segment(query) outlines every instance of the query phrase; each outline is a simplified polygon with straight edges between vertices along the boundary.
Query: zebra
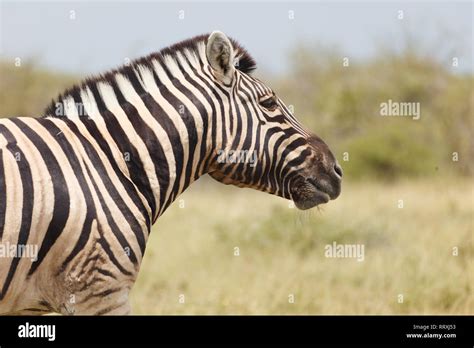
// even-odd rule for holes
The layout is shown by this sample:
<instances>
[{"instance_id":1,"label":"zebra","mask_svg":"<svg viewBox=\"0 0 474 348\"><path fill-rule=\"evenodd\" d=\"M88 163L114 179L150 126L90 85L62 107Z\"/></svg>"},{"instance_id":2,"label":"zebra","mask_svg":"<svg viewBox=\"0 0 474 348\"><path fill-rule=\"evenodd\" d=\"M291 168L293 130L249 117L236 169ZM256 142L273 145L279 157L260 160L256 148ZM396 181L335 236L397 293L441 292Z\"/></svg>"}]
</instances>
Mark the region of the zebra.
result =
<instances>
[{"instance_id":1,"label":"zebra","mask_svg":"<svg viewBox=\"0 0 474 348\"><path fill-rule=\"evenodd\" d=\"M206 173L221 183L250 188L292 200L298 209L308 209L336 198L340 194L342 170L333 154L321 138L305 130L273 90L251 74L256 67L256 62L242 45L219 30L178 43L100 75L88 78L59 95L47 108L42 117L17 117L0 120L0 252L0 314L42 314L54 312L66 315L78 314L113 315L130 313L129 294L139 272L151 226L189 185ZM239 150L254 154L255 161L235 160L229 158ZM6 251L18 251L20 246L31 246L37 252L33 259L25 257L26 251L6 255Z\"/></svg>"}]
</instances>

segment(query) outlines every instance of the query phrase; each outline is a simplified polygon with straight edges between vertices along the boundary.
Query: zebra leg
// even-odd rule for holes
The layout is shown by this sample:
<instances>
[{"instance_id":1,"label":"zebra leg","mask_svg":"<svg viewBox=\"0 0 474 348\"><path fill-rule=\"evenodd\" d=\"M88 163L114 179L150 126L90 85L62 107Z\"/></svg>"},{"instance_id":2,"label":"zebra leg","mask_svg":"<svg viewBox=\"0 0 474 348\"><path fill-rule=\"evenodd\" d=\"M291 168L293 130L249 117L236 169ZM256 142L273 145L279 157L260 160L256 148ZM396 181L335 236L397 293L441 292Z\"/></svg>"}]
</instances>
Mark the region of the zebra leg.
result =
<instances>
[{"instance_id":1,"label":"zebra leg","mask_svg":"<svg viewBox=\"0 0 474 348\"><path fill-rule=\"evenodd\" d=\"M59 313L66 315L123 315L130 314L129 292L131 288L128 281L117 281L104 277L105 270L98 265L90 265L95 268L90 272L83 270L79 278L69 273L66 287L68 290L64 299L59 307Z\"/></svg>"},{"instance_id":2,"label":"zebra leg","mask_svg":"<svg viewBox=\"0 0 474 348\"><path fill-rule=\"evenodd\" d=\"M119 291L113 294L109 294L107 293L113 290L106 290L101 293L90 293L83 297L79 296L76 303L65 305L61 308L61 314L68 315L126 315L130 314L131 310L128 295L128 291Z\"/></svg>"},{"instance_id":3,"label":"zebra leg","mask_svg":"<svg viewBox=\"0 0 474 348\"><path fill-rule=\"evenodd\" d=\"M63 294L61 302L58 307L60 313L67 315L124 315L130 313L129 293L137 275L138 269L128 271L124 274L111 260L111 254L104 249L104 236L98 228L98 224L94 222L93 227L93 231L85 247L75 256L59 279L62 279L63 288L66 290ZM120 257L117 252L116 259Z\"/></svg>"}]
</instances>

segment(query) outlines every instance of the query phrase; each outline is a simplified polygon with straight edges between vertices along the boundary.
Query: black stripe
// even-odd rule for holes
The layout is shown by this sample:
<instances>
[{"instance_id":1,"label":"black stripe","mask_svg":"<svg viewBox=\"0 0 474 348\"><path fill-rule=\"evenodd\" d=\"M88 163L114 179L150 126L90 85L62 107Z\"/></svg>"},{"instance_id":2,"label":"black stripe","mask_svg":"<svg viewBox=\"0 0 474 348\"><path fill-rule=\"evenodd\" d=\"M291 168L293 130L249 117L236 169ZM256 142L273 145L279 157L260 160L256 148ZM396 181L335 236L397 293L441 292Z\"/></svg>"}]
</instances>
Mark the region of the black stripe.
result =
<instances>
[{"instance_id":1,"label":"black stripe","mask_svg":"<svg viewBox=\"0 0 474 348\"><path fill-rule=\"evenodd\" d=\"M184 151L180 140L175 141L180 138L179 134L173 123L169 120L168 116L161 106L154 100L152 96L147 93L141 97L143 102L152 116L153 116L163 129L167 135L172 145L172 148L175 160L176 177L174 183L172 191L174 194L171 194L168 200L164 204L164 206L160 206L161 211L173 201L174 196L178 189L182 171L184 159ZM161 87L160 92L165 88ZM161 93L166 93L165 90Z\"/></svg>"},{"instance_id":2,"label":"black stripe","mask_svg":"<svg viewBox=\"0 0 474 348\"><path fill-rule=\"evenodd\" d=\"M245 139L242 145L242 149L246 150L250 150L251 148L253 138L255 138L255 148L258 154L258 150L260 131L260 125L257 120L257 124L252 116L253 115L257 115L257 111L255 105L252 103L242 103L247 117L247 131L245 135ZM236 179L249 184L253 184L252 180L252 176L247 174L247 170L252 170L248 163L239 163L236 173L237 174ZM240 88L240 93L244 94L247 98L251 100L252 96L246 91ZM240 81L242 84L242 78ZM254 166L258 168L258 165ZM250 107L247 105L250 104Z\"/></svg>"},{"instance_id":3,"label":"black stripe","mask_svg":"<svg viewBox=\"0 0 474 348\"><path fill-rule=\"evenodd\" d=\"M116 279L115 275L112 273L104 269L98 268L100 269L96 269L97 272L105 276L110 277L114 279Z\"/></svg>"},{"instance_id":4,"label":"black stripe","mask_svg":"<svg viewBox=\"0 0 474 348\"><path fill-rule=\"evenodd\" d=\"M131 143L123 128L121 127L114 114L105 108L100 115L89 115L84 111L85 117L81 117L80 119L108 159L110 163L126 190L130 198L141 213L146 222L149 227L151 226L151 218L140 197L136 194L136 190L132 183L123 175L114 157L109 143L103 137L96 124L89 116L94 117L103 117L107 129L113 138L122 155L126 153L130 153L131 160L135 158L139 159L138 154L135 148ZM145 182L147 182L143 167L137 167L136 165L139 160L134 161L125 161L134 182L139 178L137 188L143 194L154 214L155 208L154 198L149 187ZM99 93L96 84L90 87L95 100L97 98L103 102ZM83 104L82 98L78 95L74 102Z\"/></svg>"},{"instance_id":5,"label":"black stripe","mask_svg":"<svg viewBox=\"0 0 474 348\"><path fill-rule=\"evenodd\" d=\"M146 92L143 87L137 75L135 68L129 65L130 66L125 66L121 72L124 76L124 77L128 79L132 85L133 88L139 96L146 94Z\"/></svg>"},{"instance_id":6,"label":"black stripe","mask_svg":"<svg viewBox=\"0 0 474 348\"><path fill-rule=\"evenodd\" d=\"M101 255L100 254L96 254L91 257L88 257L82 265L82 266L83 271L87 266L89 263L98 261L101 257Z\"/></svg>"},{"instance_id":7,"label":"black stripe","mask_svg":"<svg viewBox=\"0 0 474 348\"><path fill-rule=\"evenodd\" d=\"M299 172L298 174L298 171L294 171L290 173L284 178L284 180L282 184L282 188L281 193L282 197L286 198L291 199L291 191L290 193L291 188L291 184L294 178L301 176Z\"/></svg>"},{"instance_id":8,"label":"black stripe","mask_svg":"<svg viewBox=\"0 0 474 348\"><path fill-rule=\"evenodd\" d=\"M210 95L205 91L203 87L194 81L185 69L181 62L177 61L178 66L180 69L185 79L205 98L209 105L211 109L211 115L207 115L205 107L199 100L196 96L194 96L189 90L186 94L196 106L200 113L203 123L203 130L201 147L200 152L200 165L197 169L195 179L207 169L206 165L207 145L207 136L209 129L209 117L216 118L216 108L212 100ZM225 128L225 118L221 120ZM223 141L225 141L226 135L224 131L223 137ZM211 120L211 128L213 124ZM214 124L214 128L216 127ZM212 147L212 141L211 144Z\"/></svg>"},{"instance_id":9,"label":"black stripe","mask_svg":"<svg viewBox=\"0 0 474 348\"><path fill-rule=\"evenodd\" d=\"M246 90L242 89L241 88L241 92L246 95L249 99L253 99L258 101L258 97L252 84L247 81L248 76L243 75L240 81L242 85L246 87L250 92L251 96ZM253 124L255 131L255 149L258 151L260 146L260 140L262 129L259 119L250 118L250 122L255 123ZM255 165L253 169L253 174L254 182L257 183L262 173L262 164L258 165ZM259 113L258 104L252 103L249 105L252 109L255 116L264 115L263 111ZM246 169L251 167L246 167L244 170L243 176L246 177L247 174ZM253 129L250 134L254 133ZM261 148L265 150L265 146ZM268 143L264 145L268 145Z\"/></svg>"},{"instance_id":10,"label":"black stripe","mask_svg":"<svg viewBox=\"0 0 474 348\"><path fill-rule=\"evenodd\" d=\"M20 178L22 182L23 192L23 201L21 223L17 241L17 245L23 245L27 244L28 239L31 226L33 207L34 193L33 186L33 182L31 170L28 160L22 150L17 146L16 141L13 135L5 126L0 124L0 131L6 139L8 143L6 148L11 153L13 157L19 156L20 160L17 163L20 174ZM0 301L4 298L11 283L19 263L21 257L14 257L11 264L0 295Z\"/></svg>"},{"instance_id":11,"label":"black stripe","mask_svg":"<svg viewBox=\"0 0 474 348\"><path fill-rule=\"evenodd\" d=\"M121 152L124 154L128 152L130 155L130 159L126 163L129 170L130 177L139 190L143 195L147 201L152 211L152 218L156 215L158 202L156 202L153 192L138 151L135 145L130 142L124 130L117 121L115 116L112 111L106 109L103 113L104 119L107 118L107 126ZM138 119L141 118L136 111L136 117L131 117L125 108L126 104L131 105L125 99L116 81L114 79L110 84L113 89L115 95L120 106L132 125L135 131L145 143L144 135L139 133L137 125ZM136 110L132 105L133 110ZM112 129L111 125L114 125Z\"/></svg>"},{"instance_id":12,"label":"black stripe","mask_svg":"<svg viewBox=\"0 0 474 348\"><path fill-rule=\"evenodd\" d=\"M273 190L277 192L279 188L277 175L282 166L288 152L283 152L280 158L278 154L278 149L283 141L289 138L293 135L299 133L295 130L290 128L285 130L284 131L284 135L280 136L274 144L273 149L268 149L274 152L269 154L270 166L267 166L264 171L264 177L266 177ZM274 134L282 133L281 127L276 126L267 130L265 138L265 148L268 148L268 144L271 136Z\"/></svg>"},{"instance_id":13,"label":"black stripe","mask_svg":"<svg viewBox=\"0 0 474 348\"><path fill-rule=\"evenodd\" d=\"M67 266L74 258L79 252L83 250L90 236L93 219L93 211L95 211L95 208L89 208L88 206L85 220L82 227L79 237L73 249L66 258L63 262L61 266L58 270L56 274L57 275L65 270Z\"/></svg>"},{"instance_id":14,"label":"black stripe","mask_svg":"<svg viewBox=\"0 0 474 348\"><path fill-rule=\"evenodd\" d=\"M117 239L121 245L123 249L122 251L125 253L125 248L128 248L130 250L130 254L129 259L135 264L137 264L137 258L133 250L125 237L122 233L120 229L115 222L111 213L106 204L102 194L93 178L89 168L86 166L87 171L94 188L94 189L99 199L100 205L105 215L110 228ZM122 273L123 272L124 268L121 268ZM104 242L107 243L103 237ZM102 245L102 241L98 241L101 243ZM108 249L110 250L110 246Z\"/></svg>"},{"instance_id":15,"label":"black stripe","mask_svg":"<svg viewBox=\"0 0 474 348\"><path fill-rule=\"evenodd\" d=\"M295 158L290 161L285 168L283 168L280 179L282 180L289 173L291 169L296 167L304 163L311 154L311 149L310 151L307 147L305 150L301 151L301 153ZM285 188L284 182L281 188L281 193L284 197L285 193L286 187ZM295 142L291 144L297 143Z\"/></svg>"},{"instance_id":16,"label":"black stripe","mask_svg":"<svg viewBox=\"0 0 474 348\"><path fill-rule=\"evenodd\" d=\"M54 123L46 119L45 122L48 121L47 131L50 133L59 145L67 158L82 190L87 207L86 217L77 241L73 249L63 262L56 275L65 270L70 261L83 249L87 242L90 235L92 222L96 214L95 206L90 189L86 181L79 161L72 146L64 134Z\"/></svg>"},{"instance_id":17,"label":"black stripe","mask_svg":"<svg viewBox=\"0 0 474 348\"><path fill-rule=\"evenodd\" d=\"M192 113L187 109L182 101L166 88L163 88L160 92L165 99L175 108L176 112L180 115L187 130L189 143L188 145L189 149L189 160L186 167L185 176L184 188L189 186L191 179L195 179L197 177L191 178L191 175L194 155L197 150L196 146L198 141L198 136L195 122ZM208 122L205 108L196 96L189 90L177 79L171 76L170 80L174 87L182 93L196 108L199 112L199 116L203 123L203 130L202 135L204 147L206 143L205 136L207 134ZM162 68L168 73L166 74L171 75L166 66ZM206 150L201 143L201 153ZM184 112L180 112L181 110L180 104L184 107ZM180 66L178 64L177 67L181 70ZM195 169L198 171L199 167Z\"/></svg>"},{"instance_id":18,"label":"black stripe","mask_svg":"<svg viewBox=\"0 0 474 348\"><path fill-rule=\"evenodd\" d=\"M132 124L136 132L144 142L149 151L149 154L155 164L155 173L158 179L160 188L160 197L159 208L164 206L165 193L169 185L169 169L165 154L162 146L156 137L151 127L147 124L134 106L126 100L114 79L111 83L119 103L129 120ZM143 168L142 172L138 171L137 175L145 177L146 174ZM154 213L154 218L153 222L157 219ZM140 179L135 182L140 182ZM137 154L137 159L139 159Z\"/></svg>"},{"instance_id":19,"label":"black stripe","mask_svg":"<svg viewBox=\"0 0 474 348\"><path fill-rule=\"evenodd\" d=\"M74 133L83 146L89 159L92 163L107 191L125 218L136 237L142 254L145 249L145 240L143 231L135 215L131 211L118 191L115 184L111 179L108 174L104 164L98 154L96 150L86 138L81 134L76 125L72 122L68 122L69 129ZM127 190L127 186L125 183L128 179L116 168L116 174ZM99 194L100 192L94 181L92 180L92 176L86 163L85 163L89 176L93 182L95 187L95 191ZM117 233L125 242L124 247L129 246L128 242L123 236L119 229L117 229ZM135 254L131 254L130 256L134 263L136 262ZM106 204L104 200L100 204L104 209Z\"/></svg>"},{"instance_id":20,"label":"black stripe","mask_svg":"<svg viewBox=\"0 0 474 348\"><path fill-rule=\"evenodd\" d=\"M58 238L65 227L69 215L70 203L70 198L66 181L63 172L52 151L42 138L20 119L12 119L11 121L16 124L29 139L39 152L47 168L52 180L54 196L54 201L53 214L47 230L45 234L39 251L37 260L31 265L28 275L34 273Z\"/></svg>"},{"instance_id":21,"label":"black stripe","mask_svg":"<svg viewBox=\"0 0 474 348\"><path fill-rule=\"evenodd\" d=\"M132 275L132 273L126 270L118 261L113 253L110 246L104 238L102 230L98 224L98 230L102 237L103 238L99 239L99 244L100 244L110 260L122 274L130 276Z\"/></svg>"},{"instance_id":22,"label":"black stripe","mask_svg":"<svg viewBox=\"0 0 474 348\"><path fill-rule=\"evenodd\" d=\"M211 91L211 95L203 90L203 93L208 99L209 104L213 107L211 126L211 144L210 146L211 150L202 167L205 169L209 168L211 162L215 160L213 150L216 150L217 128L216 124L217 120L217 115L213 106L214 105L213 101L217 101L220 109L222 122L223 122L222 134L223 144L226 144L227 140L225 118L225 110L223 101L217 91L219 90L230 99L229 93L218 85L209 83L210 77L207 79L200 74L202 73L207 74L203 68L203 63L199 57L200 66L202 70L198 70L191 64L186 56L184 57L189 66L194 72L195 77ZM231 134L233 131L233 122L230 121L229 128ZM232 110L229 111L231 121L233 117ZM199 85L195 84L196 87L202 89ZM194 81L191 77L189 81Z\"/></svg>"},{"instance_id":23,"label":"black stripe","mask_svg":"<svg viewBox=\"0 0 474 348\"><path fill-rule=\"evenodd\" d=\"M120 291L123 290L120 286L119 288L108 289L97 293L90 293L84 298L82 302L86 302L91 299L95 297L105 297L112 294Z\"/></svg>"},{"instance_id":24,"label":"black stripe","mask_svg":"<svg viewBox=\"0 0 474 348\"><path fill-rule=\"evenodd\" d=\"M0 239L1 241L3 235L5 226L6 202L6 183L4 166L3 157L3 149L0 149Z\"/></svg>"},{"instance_id":25,"label":"black stripe","mask_svg":"<svg viewBox=\"0 0 474 348\"><path fill-rule=\"evenodd\" d=\"M289 161L285 168L283 168L284 160L289 154L293 152L299 147L307 145L307 140L302 137L296 139L286 146L282 154L279 162L276 168L276 172L278 175L281 171L282 176L283 175L290 169L294 167L292 164L291 166ZM307 149L303 151L295 158L291 161L295 161L297 159L302 157L303 159L309 155L310 151Z\"/></svg>"}]
</instances>

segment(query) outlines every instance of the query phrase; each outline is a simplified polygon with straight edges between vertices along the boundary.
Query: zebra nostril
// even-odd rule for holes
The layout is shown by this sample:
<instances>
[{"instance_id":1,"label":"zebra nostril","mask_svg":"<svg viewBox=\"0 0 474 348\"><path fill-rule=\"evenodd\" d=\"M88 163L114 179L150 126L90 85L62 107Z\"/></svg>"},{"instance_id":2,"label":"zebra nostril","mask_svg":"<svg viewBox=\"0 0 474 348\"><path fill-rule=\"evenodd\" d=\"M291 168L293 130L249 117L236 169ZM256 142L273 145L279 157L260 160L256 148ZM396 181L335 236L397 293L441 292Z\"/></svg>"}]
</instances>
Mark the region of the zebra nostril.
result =
<instances>
[{"instance_id":1,"label":"zebra nostril","mask_svg":"<svg viewBox=\"0 0 474 348\"><path fill-rule=\"evenodd\" d=\"M337 175L342 178L343 174L342 169L339 165L339 164L336 163L334 166L334 170Z\"/></svg>"}]
</instances>

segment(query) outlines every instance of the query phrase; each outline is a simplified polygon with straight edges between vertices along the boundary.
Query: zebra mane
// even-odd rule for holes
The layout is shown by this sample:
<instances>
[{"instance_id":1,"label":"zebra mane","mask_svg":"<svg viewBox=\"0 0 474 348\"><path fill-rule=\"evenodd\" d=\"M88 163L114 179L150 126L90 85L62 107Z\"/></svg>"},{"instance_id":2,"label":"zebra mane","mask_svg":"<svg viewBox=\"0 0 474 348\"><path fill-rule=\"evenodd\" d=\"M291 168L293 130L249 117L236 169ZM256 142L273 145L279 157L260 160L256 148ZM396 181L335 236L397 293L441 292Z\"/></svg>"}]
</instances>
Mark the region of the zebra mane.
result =
<instances>
[{"instance_id":1,"label":"zebra mane","mask_svg":"<svg viewBox=\"0 0 474 348\"><path fill-rule=\"evenodd\" d=\"M170 56L175 56L179 52L183 52L187 50L194 52L199 56L198 51L198 43L206 43L210 34L203 34L174 44L164 48L157 52L152 53L148 55L134 60L118 68L110 70L104 73L98 74L87 78L81 82L67 89L56 98L52 100L48 107L45 109L44 116L54 116L55 113L56 103L61 101L68 97L72 97L80 95L81 91L91 85L100 82L107 82L113 80L116 74L121 74L128 78L131 82L136 81L135 74L135 69L139 66L144 66L153 69L153 62L156 61L161 65L166 66L165 57ZM237 63L235 66L238 70L248 74L256 69L256 62L246 49L235 40L231 38L229 38L233 46Z\"/></svg>"}]
</instances>

